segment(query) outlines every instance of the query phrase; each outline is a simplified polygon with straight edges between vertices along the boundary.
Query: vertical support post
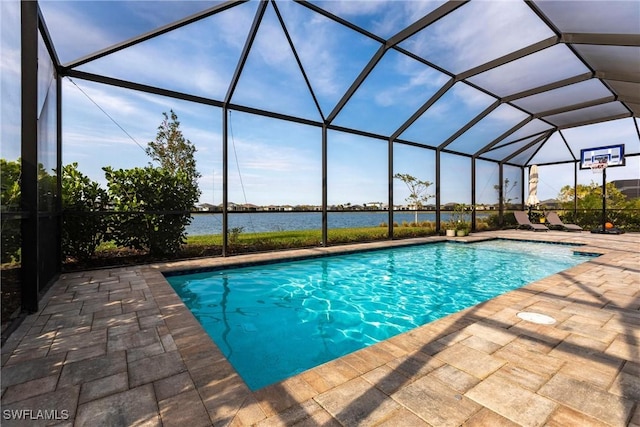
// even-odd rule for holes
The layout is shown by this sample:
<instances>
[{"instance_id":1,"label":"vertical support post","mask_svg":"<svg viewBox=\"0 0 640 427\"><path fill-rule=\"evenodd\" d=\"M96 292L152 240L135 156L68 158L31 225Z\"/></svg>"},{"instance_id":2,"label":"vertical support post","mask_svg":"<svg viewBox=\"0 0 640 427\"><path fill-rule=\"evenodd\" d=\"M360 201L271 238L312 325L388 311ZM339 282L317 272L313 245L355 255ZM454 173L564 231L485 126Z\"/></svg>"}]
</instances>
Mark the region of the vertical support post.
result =
<instances>
[{"instance_id":1,"label":"vertical support post","mask_svg":"<svg viewBox=\"0 0 640 427\"><path fill-rule=\"evenodd\" d=\"M328 164L327 159L328 155L327 126L325 122L322 127L322 145L321 149L322 163L322 240L321 245L324 247L328 246Z\"/></svg>"},{"instance_id":2,"label":"vertical support post","mask_svg":"<svg viewBox=\"0 0 640 427\"><path fill-rule=\"evenodd\" d=\"M436 149L435 156L435 181L436 191L435 195L436 203L436 215L435 228L437 233L440 233L441 227L441 199L440 188L441 175L440 171L441 159L441 153L440 149Z\"/></svg>"},{"instance_id":3,"label":"vertical support post","mask_svg":"<svg viewBox=\"0 0 640 427\"><path fill-rule=\"evenodd\" d=\"M393 164L394 160L394 152L393 143L394 145L393 139L390 138L388 144L388 207L389 205L388 214L388 239L394 239L393 218L393 210L394 194L393 190L394 170Z\"/></svg>"},{"instance_id":4,"label":"vertical support post","mask_svg":"<svg viewBox=\"0 0 640 427\"><path fill-rule=\"evenodd\" d=\"M476 158L474 155L471 159L471 219L471 231L475 232L476 230L476 170Z\"/></svg>"},{"instance_id":5,"label":"vertical support post","mask_svg":"<svg viewBox=\"0 0 640 427\"><path fill-rule=\"evenodd\" d=\"M504 172L503 163L499 163L499 182L498 189L499 195L499 212L498 223L501 227L504 223Z\"/></svg>"},{"instance_id":6,"label":"vertical support post","mask_svg":"<svg viewBox=\"0 0 640 427\"><path fill-rule=\"evenodd\" d=\"M62 78L56 70L56 173L57 183L55 209L57 217L57 231L56 235L57 243L56 247L57 251L56 273L62 271L62 237L63 217L62 194L62 107Z\"/></svg>"},{"instance_id":7,"label":"vertical support post","mask_svg":"<svg viewBox=\"0 0 640 427\"><path fill-rule=\"evenodd\" d=\"M38 1L21 1L21 209L27 216L21 220L21 255L22 263L21 267L22 279L21 300L22 310L27 313L32 313L38 310L39 275L38 226L38 178L37 174L38 156L37 102L38 98Z\"/></svg>"},{"instance_id":8,"label":"vertical support post","mask_svg":"<svg viewBox=\"0 0 640 427\"><path fill-rule=\"evenodd\" d=\"M525 175L524 166L522 166L520 170L521 170L521 183L520 187L521 191L520 190L521 198L521 206L520 210L525 210L526 200L528 193L528 186L525 185ZM529 172L531 171L531 167L529 167Z\"/></svg>"},{"instance_id":9,"label":"vertical support post","mask_svg":"<svg viewBox=\"0 0 640 427\"><path fill-rule=\"evenodd\" d=\"M574 204L574 218L575 218L577 214L578 198L578 192L577 188L578 182L578 170L579 164L577 161L574 165Z\"/></svg>"},{"instance_id":10,"label":"vertical support post","mask_svg":"<svg viewBox=\"0 0 640 427\"><path fill-rule=\"evenodd\" d=\"M602 233L606 233L606 170L606 166L605 166L602 171L603 178L602 183Z\"/></svg>"},{"instance_id":11,"label":"vertical support post","mask_svg":"<svg viewBox=\"0 0 640 427\"><path fill-rule=\"evenodd\" d=\"M226 105L222 108L223 118L222 123L223 129L222 164L222 256L224 257L228 256L228 109Z\"/></svg>"}]
</instances>

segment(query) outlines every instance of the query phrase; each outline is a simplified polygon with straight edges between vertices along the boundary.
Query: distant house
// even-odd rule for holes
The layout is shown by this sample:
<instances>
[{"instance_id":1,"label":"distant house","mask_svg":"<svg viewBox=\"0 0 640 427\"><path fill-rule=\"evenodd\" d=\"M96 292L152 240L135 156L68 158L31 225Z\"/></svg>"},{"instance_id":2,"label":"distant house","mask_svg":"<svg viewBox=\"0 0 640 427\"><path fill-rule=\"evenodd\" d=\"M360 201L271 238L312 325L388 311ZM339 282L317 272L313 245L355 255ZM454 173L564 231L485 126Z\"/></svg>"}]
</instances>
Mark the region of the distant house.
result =
<instances>
[{"instance_id":1,"label":"distant house","mask_svg":"<svg viewBox=\"0 0 640 427\"><path fill-rule=\"evenodd\" d=\"M632 199L640 198L640 179L627 179L623 180L617 180L611 181L619 191L620 190L627 198Z\"/></svg>"},{"instance_id":2,"label":"distant house","mask_svg":"<svg viewBox=\"0 0 640 427\"><path fill-rule=\"evenodd\" d=\"M369 202L364 204L364 209L367 210L381 210L383 205L383 202Z\"/></svg>"},{"instance_id":3,"label":"distant house","mask_svg":"<svg viewBox=\"0 0 640 427\"><path fill-rule=\"evenodd\" d=\"M214 205L207 203L203 203L198 206L198 210L203 211L217 211L218 209L219 208L215 205Z\"/></svg>"},{"instance_id":4,"label":"distant house","mask_svg":"<svg viewBox=\"0 0 640 427\"><path fill-rule=\"evenodd\" d=\"M258 211L260 207L256 205L248 203L242 205L238 205L238 209L236 210L245 211L249 211L251 212Z\"/></svg>"},{"instance_id":5,"label":"distant house","mask_svg":"<svg viewBox=\"0 0 640 427\"><path fill-rule=\"evenodd\" d=\"M547 200L540 201L540 206L545 208L548 209L560 209L562 208L562 204L559 200L555 199L545 199Z\"/></svg>"}]
</instances>

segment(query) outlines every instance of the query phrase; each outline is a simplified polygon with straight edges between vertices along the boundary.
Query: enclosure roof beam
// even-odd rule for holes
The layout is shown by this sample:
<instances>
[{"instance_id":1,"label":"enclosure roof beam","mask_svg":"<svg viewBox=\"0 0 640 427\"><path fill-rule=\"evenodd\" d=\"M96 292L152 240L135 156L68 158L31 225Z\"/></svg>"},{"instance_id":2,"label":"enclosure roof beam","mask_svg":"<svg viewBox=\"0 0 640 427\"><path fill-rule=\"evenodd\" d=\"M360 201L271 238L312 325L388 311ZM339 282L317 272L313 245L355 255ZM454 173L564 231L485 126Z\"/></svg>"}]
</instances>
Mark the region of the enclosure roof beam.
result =
<instances>
[{"instance_id":1,"label":"enclosure roof beam","mask_svg":"<svg viewBox=\"0 0 640 427\"><path fill-rule=\"evenodd\" d=\"M38 26L44 41L46 47L48 52L54 63L54 67L58 73L61 65L57 52L54 45L49 31L41 10L38 5Z\"/></svg>"},{"instance_id":2,"label":"enclosure roof beam","mask_svg":"<svg viewBox=\"0 0 640 427\"><path fill-rule=\"evenodd\" d=\"M379 48L351 85L337 104L327 118L327 123L331 123L344 107L374 68L382 58L386 52L386 47L382 44Z\"/></svg>"},{"instance_id":3,"label":"enclosure roof beam","mask_svg":"<svg viewBox=\"0 0 640 427\"><path fill-rule=\"evenodd\" d=\"M551 130L549 131L535 139L531 142L522 147L503 159L500 163L505 163L509 161L513 158L525 151L538 144L545 139L547 135L548 135L553 131Z\"/></svg>"},{"instance_id":4,"label":"enclosure roof beam","mask_svg":"<svg viewBox=\"0 0 640 427\"><path fill-rule=\"evenodd\" d=\"M547 142L551 137L555 131L554 129L552 132L548 132L544 140L532 154L529 158L525 163L525 165L529 165L533 158L537 155L540 150Z\"/></svg>"},{"instance_id":5,"label":"enclosure roof beam","mask_svg":"<svg viewBox=\"0 0 640 427\"><path fill-rule=\"evenodd\" d=\"M632 83L640 83L640 76L638 72L629 72L611 71L599 70L595 72L595 77L604 80L616 81Z\"/></svg>"},{"instance_id":6,"label":"enclosure roof beam","mask_svg":"<svg viewBox=\"0 0 640 427\"><path fill-rule=\"evenodd\" d=\"M563 43L578 44L601 45L626 46L633 46L637 47L640 46L640 35L636 34L615 34L593 33L574 33L567 32L562 33L560 41Z\"/></svg>"},{"instance_id":7,"label":"enclosure roof beam","mask_svg":"<svg viewBox=\"0 0 640 427\"><path fill-rule=\"evenodd\" d=\"M292 40L283 18L276 3L274 1L272 4L290 48L293 54L299 69L304 79L306 85L317 109L319 114L324 122L325 118L321 107L301 61L296 48Z\"/></svg>"},{"instance_id":8,"label":"enclosure roof beam","mask_svg":"<svg viewBox=\"0 0 640 427\"><path fill-rule=\"evenodd\" d=\"M510 102L519 99L538 94L560 88L573 84L591 79L595 74L591 72L588 72L575 76L548 84L544 85L507 96L502 98L504 102Z\"/></svg>"},{"instance_id":9,"label":"enclosure roof beam","mask_svg":"<svg viewBox=\"0 0 640 427\"><path fill-rule=\"evenodd\" d=\"M489 106L464 126L461 128L445 141L437 147L439 151L442 150L450 144L456 139L463 134L472 127L498 107L501 103L501 100L497 100Z\"/></svg>"},{"instance_id":10,"label":"enclosure roof beam","mask_svg":"<svg viewBox=\"0 0 640 427\"><path fill-rule=\"evenodd\" d=\"M585 108L599 105L615 101L616 99L614 95L609 96L584 102L576 104L561 107L549 110L544 111L534 114L534 118L538 118L573 111Z\"/></svg>"},{"instance_id":11,"label":"enclosure roof beam","mask_svg":"<svg viewBox=\"0 0 640 427\"><path fill-rule=\"evenodd\" d=\"M183 100L201 104L219 107L223 106L222 102L203 97L165 89L152 86L114 78L90 73L73 69L66 70L66 76L94 82L112 86L124 88L157 95Z\"/></svg>"},{"instance_id":12,"label":"enclosure roof beam","mask_svg":"<svg viewBox=\"0 0 640 427\"><path fill-rule=\"evenodd\" d=\"M542 131L520 138L517 139L501 145L492 147L491 149L485 150L487 151L482 153L482 154L486 153L506 147L512 145L516 144L530 138L539 136L540 135L544 134L555 129L547 129Z\"/></svg>"},{"instance_id":13,"label":"enclosure roof beam","mask_svg":"<svg viewBox=\"0 0 640 427\"><path fill-rule=\"evenodd\" d=\"M388 49L395 48L397 44L410 37L432 23L445 16L464 4L470 0L450 0L438 8L396 34L384 42L342 97L327 118L327 123L331 123L337 116L378 63L382 58Z\"/></svg>"},{"instance_id":14,"label":"enclosure roof beam","mask_svg":"<svg viewBox=\"0 0 640 427\"><path fill-rule=\"evenodd\" d=\"M394 140L405 131L423 114L436 102L455 84L455 79L452 78L433 95L404 123L391 135L390 139Z\"/></svg>"},{"instance_id":15,"label":"enclosure roof beam","mask_svg":"<svg viewBox=\"0 0 640 427\"><path fill-rule=\"evenodd\" d=\"M219 4L204 11L197 13L185 18L163 26L143 34L93 53L71 62L67 63L63 67L67 69L74 68L124 49L166 33L182 27L233 7L246 2L247 0L230 0Z\"/></svg>"},{"instance_id":16,"label":"enclosure roof beam","mask_svg":"<svg viewBox=\"0 0 640 427\"><path fill-rule=\"evenodd\" d=\"M558 37L554 36L509 53L501 57L475 67L457 75L456 78L459 80L463 80L473 76L498 67L532 54L557 44L558 40Z\"/></svg>"},{"instance_id":17,"label":"enclosure roof beam","mask_svg":"<svg viewBox=\"0 0 640 427\"><path fill-rule=\"evenodd\" d=\"M625 118L633 117L631 113L622 113L620 114L604 117L577 122L572 123L560 126L557 127L560 129L566 129L570 128L599 123Z\"/></svg>"},{"instance_id":18,"label":"enclosure roof beam","mask_svg":"<svg viewBox=\"0 0 640 427\"><path fill-rule=\"evenodd\" d=\"M530 122L534 117L530 116L521 121L511 128L506 131L502 134L486 145L474 154L474 156L478 156L486 152L490 151L493 147L518 130Z\"/></svg>"},{"instance_id":19,"label":"enclosure roof beam","mask_svg":"<svg viewBox=\"0 0 640 427\"><path fill-rule=\"evenodd\" d=\"M255 16L240 57L228 88L227 93L225 96L225 104L229 103L237 86L241 74L256 36L259 27L267 7L268 3L266 2L259 2Z\"/></svg>"},{"instance_id":20,"label":"enclosure roof beam","mask_svg":"<svg viewBox=\"0 0 640 427\"><path fill-rule=\"evenodd\" d=\"M434 10L388 39L386 43L387 47L391 47L398 44L422 30L455 10L471 0L449 0Z\"/></svg>"},{"instance_id":21,"label":"enclosure roof beam","mask_svg":"<svg viewBox=\"0 0 640 427\"><path fill-rule=\"evenodd\" d=\"M575 154L568 143L561 129L558 128L557 131L565 145L570 154L571 154L573 161L577 161L577 158Z\"/></svg>"},{"instance_id":22,"label":"enclosure roof beam","mask_svg":"<svg viewBox=\"0 0 640 427\"><path fill-rule=\"evenodd\" d=\"M354 24L353 23L333 14L326 10L312 3L305 0L294 0L294 2L311 10L325 17L343 25L351 29L382 44L386 43L384 39Z\"/></svg>"}]
</instances>

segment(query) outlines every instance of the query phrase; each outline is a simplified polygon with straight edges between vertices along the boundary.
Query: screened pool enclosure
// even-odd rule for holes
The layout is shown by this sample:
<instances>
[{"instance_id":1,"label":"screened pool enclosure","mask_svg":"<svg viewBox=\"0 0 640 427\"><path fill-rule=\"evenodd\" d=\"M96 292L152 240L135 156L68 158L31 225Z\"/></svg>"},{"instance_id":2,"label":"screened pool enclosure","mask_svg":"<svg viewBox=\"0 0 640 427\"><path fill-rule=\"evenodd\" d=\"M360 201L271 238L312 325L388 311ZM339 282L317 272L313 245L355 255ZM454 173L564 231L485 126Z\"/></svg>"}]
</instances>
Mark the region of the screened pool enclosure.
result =
<instances>
[{"instance_id":1,"label":"screened pool enclosure","mask_svg":"<svg viewBox=\"0 0 640 427\"><path fill-rule=\"evenodd\" d=\"M14 225L21 254L21 295L23 312L37 311L39 293L61 270L62 166L75 162L92 180L104 181L102 167L127 168L149 164L142 145L154 138L162 112L176 111L185 136L196 145L202 203L220 207L221 221L214 234L222 234L222 255L228 255L229 215L235 203L269 206L315 206L323 246L330 242L330 221L337 205L375 205L386 213L387 238L394 238L395 207L406 203L406 188L393 176L402 172L430 182L436 231L443 229L443 213L450 204L492 205L501 216L507 201L524 210L530 166L537 165L540 177L553 187L548 197L554 197L561 186L591 182L595 175L579 167L580 149L624 143L626 166L608 171L610 180L640 177L640 2L634 1L159 1L130 2L22 1L2 1L2 158L19 163L20 199L3 201L3 236L6 222ZM471 224L479 212L471 210Z\"/></svg>"}]
</instances>

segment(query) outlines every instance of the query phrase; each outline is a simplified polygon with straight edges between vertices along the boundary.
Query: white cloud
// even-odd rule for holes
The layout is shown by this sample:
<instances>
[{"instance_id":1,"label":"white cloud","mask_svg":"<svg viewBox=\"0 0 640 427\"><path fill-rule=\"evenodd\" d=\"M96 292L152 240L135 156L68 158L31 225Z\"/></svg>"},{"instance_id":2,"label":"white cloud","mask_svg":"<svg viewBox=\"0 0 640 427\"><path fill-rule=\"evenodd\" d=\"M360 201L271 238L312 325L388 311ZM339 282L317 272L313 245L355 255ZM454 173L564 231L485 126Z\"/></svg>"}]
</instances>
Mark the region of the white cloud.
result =
<instances>
[{"instance_id":1,"label":"white cloud","mask_svg":"<svg viewBox=\"0 0 640 427\"><path fill-rule=\"evenodd\" d=\"M183 43L180 37L157 38L146 43L140 44L82 66L81 69L91 72L152 85L174 90L180 90L202 96L219 96L226 92L229 77L223 78L224 71L220 69L219 63L224 57L219 57L213 52L207 52L204 44L192 40L192 44Z\"/></svg>"},{"instance_id":2,"label":"white cloud","mask_svg":"<svg viewBox=\"0 0 640 427\"><path fill-rule=\"evenodd\" d=\"M83 2L68 2L46 1L40 4L46 22L60 60L64 63L77 59L83 56L107 47L120 41L105 28L100 28L91 17L90 10L82 10Z\"/></svg>"},{"instance_id":3,"label":"white cloud","mask_svg":"<svg viewBox=\"0 0 640 427\"><path fill-rule=\"evenodd\" d=\"M319 144L313 147L308 143L309 147L302 146L298 148L286 145L275 145L272 141L248 140L236 138L230 142L230 150L233 151L233 144L235 144L235 150L238 156L238 160L241 170L250 170L254 172L264 171L271 172L285 173L296 170L301 171L308 171L319 170L321 164L315 156L319 150L312 150L312 148L319 148ZM230 155L230 161L234 163L235 169L235 156Z\"/></svg>"},{"instance_id":4,"label":"white cloud","mask_svg":"<svg viewBox=\"0 0 640 427\"><path fill-rule=\"evenodd\" d=\"M352 17L366 15L373 15L386 8L390 1L361 1L356 0L354 1L330 1L318 2L320 6L332 11L335 15Z\"/></svg>"},{"instance_id":5,"label":"white cloud","mask_svg":"<svg viewBox=\"0 0 640 427\"><path fill-rule=\"evenodd\" d=\"M336 49L342 41L339 35L332 31L335 27L329 20L313 14L311 20L304 20L302 13L307 10L292 2L286 2L278 5L282 14L287 17L287 28L292 38L301 61L312 81L313 88L316 93L326 95L336 95L341 86L340 81L344 78L340 73L340 67ZM310 33L314 37L309 37Z\"/></svg>"},{"instance_id":6,"label":"white cloud","mask_svg":"<svg viewBox=\"0 0 640 427\"><path fill-rule=\"evenodd\" d=\"M449 15L433 24L406 43L408 47L425 58L445 67L456 73L461 72L548 37L553 36L553 32L543 24L523 2L503 1L487 1L485 2L471 2L464 5Z\"/></svg>"},{"instance_id":7,"label":"white cloud","mask_svg":"<svg viewBox=\"0 0 640 427\"><path fill-rule=\"evenodd\" d=\"M258 57L262 60L263 64L270 68L278 69L279 73L290 74L300 74L289 44L285 36L281 26L277 19L273 11L270 7L265 14L260 26L250 54L250 56L254 58ZM255 61L252 65L256 66Z\"/></svg>"},{"instance_id":8,"label":"white cloud","mask_svg":"<svg viewBox=\"0 0 640 427\"><path fill-rule=\"evenodd\" d=\"M74 104L87 102L93 105L89 98L108 113L116 113L128 116L136 114L138 111L137 105L134 101L135 92L131 92L126 96L119 96L113 93L114 89L108 86L99 85L80 80L67 78L63 80L63 89L65 90L63 102L68 102Z\"/></svg>"},{"instance_id":9,"label":"white cloud","mask_svg":"<svg viewBox=\"0 0 640 427\"><path fill-rule=\"evenodd\" d=\"M148 30L160 27L172 22L185 18L194 14L202 12L220 3L216 1L206 1L202 0L192 1L182 1L168 0L152 1L144 0L142 1L130 1L123 4L123 12L132 16L129 18L135 18L141 28L141 33Z\"/></svg>"}]
</instances>

